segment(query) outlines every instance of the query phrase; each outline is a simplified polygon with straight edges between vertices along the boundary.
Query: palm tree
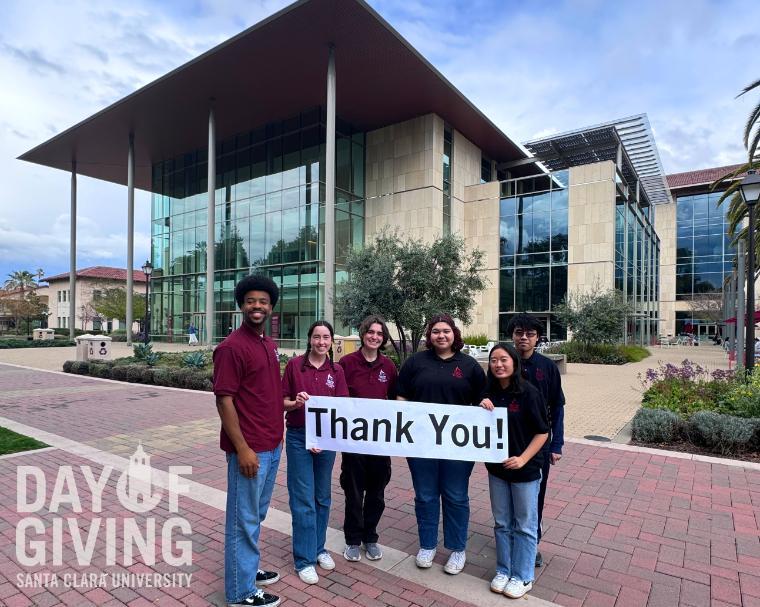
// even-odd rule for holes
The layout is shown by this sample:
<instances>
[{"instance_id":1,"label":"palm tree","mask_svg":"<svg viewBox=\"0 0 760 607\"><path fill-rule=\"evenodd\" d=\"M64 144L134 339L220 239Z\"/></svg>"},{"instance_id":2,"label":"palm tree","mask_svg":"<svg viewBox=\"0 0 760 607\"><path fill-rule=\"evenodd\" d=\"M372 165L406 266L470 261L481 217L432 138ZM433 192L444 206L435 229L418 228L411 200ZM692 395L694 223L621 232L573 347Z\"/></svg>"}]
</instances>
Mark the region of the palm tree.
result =
<instances>
[{"instance_id":1,"label":"palm tree","mask_svg":"<svg viewBox=\"0 0 760 607\"><path fill-rule=\"evenodd\" d=\"M729 207L727 214L729 233L732 238L732 243L736 244L741 240L746 240L748 227L742 225L747 214L747 208L739 190L741 181L740 176L751 170L760 170L760 155L757 150L760 145L760 101L750 113L745 126L743 138L745 147L748 153L747 162L713 182L709 190L713 191L728 184L727 188L722 194L717 204L722 204L728 199ZM745 87L737 96L737 98L755 89L760 87L760 78ZM760 243L760 231L755 225L755 247ZM756 223L760 223L759 217Z\"/></svg>"}]
</instances>

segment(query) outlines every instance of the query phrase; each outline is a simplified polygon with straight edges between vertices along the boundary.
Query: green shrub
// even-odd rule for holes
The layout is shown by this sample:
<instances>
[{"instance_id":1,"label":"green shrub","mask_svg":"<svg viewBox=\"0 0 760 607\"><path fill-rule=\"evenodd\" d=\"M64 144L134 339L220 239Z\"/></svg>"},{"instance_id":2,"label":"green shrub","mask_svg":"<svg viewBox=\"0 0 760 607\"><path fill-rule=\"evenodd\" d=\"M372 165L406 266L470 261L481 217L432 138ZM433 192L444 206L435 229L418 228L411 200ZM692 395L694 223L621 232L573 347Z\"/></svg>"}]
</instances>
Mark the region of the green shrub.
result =
<instances>
[{"instance_id":1,"label":"green shrub","mask_svg":"<svg viewBox=\"0 0 760 607\"><path fill-rule=\"evenodd\" d=\"M144 357L143 362L149 367L153 367L157 365L161 358L161 354L156 352L148 352Z\"/></svg>"},{"instance_id":2,"label":"green shrub","mask_svg":"<svg viewBox=\"0 0 760 607\"><path fill-rule=\"evenodd\" d=\"M726 415L710 411L700 411L690 417L686 432L690 440L696 444L702 445L724 455L743 452L752 448L755 435L760 425L760 419L749 419Z\"/></svg>"},{"instance_id":3,"label":"green shrub","mask_svg":"<svg viewBox=\"0 0 760 607\"><path fill-rule=\"evenodd\" d=\"M464 343L468 345L483 346L487 345L490 340L488 338L486 334L476 334L472 335L463 337Z\"/></svg>"},{"instance_id":4,"label":"green shrub","mask_svg":"<svg viewBox=\"0 0 760 607\"><path fill-rule=\"evenodd\" d=\"M127 370L133 365L114 365L111 370L111 379L121 381L127 381Z\"/></svg>"},{"instance_id":5,"label":"green shrub","mask_svg":"<svg viewBox=\"0 0 760 607\"><path fill-rule=\"evenodd\" d=\"M151 342L147 344L142 343L138 343L133 346L133 355L135 359L140 361L145 360L148 355L153 353L152 346Z\"/></svg>"},{"instance_id":6,"label":"green shrub","mask_svg":"<svg viewBox=\"0 0 760 607\"><path fill-rule=\"evenodd\" d=\"M142 365L129 365L124 367L126 374L126 381L133 383L139 383L152 384L152 374L150 369Z\"/></svg>"},{"instance_id":7,"label":"green shrub","mask_svg":"<svg viewBox=\"0 0 760 607\"><path fill-rule=\"evenodd\" d=\"M64 362L63 367L63 372L68 373L72 373L73 371L72 372L73 364L77 361L68 360Z\"/></svg>"},{"instance_id":8,"label":"green shrub","mask_svg":"<svg viewBox=\"0 0 760 607\"><path fill-rule=\"evenodd\" d=\"M737 380L730 382L729 389L722 395L716 408L718 412L739 417L748 418L760 418L760 368L756 367L747 381Z\"/></svg>"},{"instance_id":9,"label":"green shrub","mask_svg":"<svg viewBox=\"0 0 760 607\"><path fill-rule=\"evenodd\" d=\"M89 375L89 371L90 363L86 361L73 361L71 368L71 373L75 374L84 375Z\"/></svg>"},{"instance_id":10,"label":"green shrub","mask_svg":"<svg viewBox=\"0 0 760 607\"><path fill-rule=\"evenodd\" d=\"M197 390L212 391L211 373L207 371L203 371L192 369L169 369L169 380L172 387L191 389Z\"/></svg>"},{"instance_id":11,"label":"green shrub","mask_svg":"<svg viewBox=\"0 0 760 607\"><path fill-rule=\"evenodd\" d=\"M628 362L625 353L621 350L622 346L615 344L588 344L574 340L572 341L554 345L544 352L554 354L566 354L568 363L621 365Z\"/></svg>"},{"instance_id":12,"label":"green shrub","mask_svg":"<svg viewBox=\"0 0 760 607\"><path fill-rule=\"evenodd\" d=\"M2 339L0 342L0 349L34 348L66 347L70 347L76 345L74 341L66 340L37 340L15 339Z\"/></svg>"},{"instance_id":13,"label":"green shrub","mask_svg":"<svg viewBox=\"0 0 760 607\"><path fill-rule=\"evenodd\" d=\"M113 364L107 361L99 361L97 362L91 362L90 364L89 373L91 376L106 379L111 379L111 369L113 366Z\"/></svg>"},{"instance_id":14,"label":"green shrub","mask_svg":"<svg viewBox=\"0 0 760 607\"><path fill-rule=\"evenodd\" d=\"M153 384L160 386L171 386L171 370L167 368L155 368L153 371Z\"/></svg>"},{"instance_id":15,"label":"green shrub","mask_svg":"<svg viewBox=\"0 0 760 607\"><path fill-rule=\"evenodd\" d=\"M647 409L643 408L638 410L633 419L632 426L632 436L634 440L646 443L662 443L671 442L679 436L682 422L676 414L670 411L659 409Z\"/></svg>"},{"instance_id":16,"label":"green shrub","mask_svg":"<svg viewBox=\"0 0 760 607\"><path fill-rule=\"evenodd\" d=\"M647 348L637 345L623 345L619 347L626 358L627 362L638 362L650 356L651 354Z\"/></svg>"},{"instance_id":17,"label":"green shrub","mask_svg":"<svg viewBox=\"0 0 760 607\"><path fill-rule=\"evenodd\" d=\"M182 366L189 368L201 368L205 367L208 361L206 356L204 352L197 351L185 354L182 359Z\"/></svg>"}]
</instances>

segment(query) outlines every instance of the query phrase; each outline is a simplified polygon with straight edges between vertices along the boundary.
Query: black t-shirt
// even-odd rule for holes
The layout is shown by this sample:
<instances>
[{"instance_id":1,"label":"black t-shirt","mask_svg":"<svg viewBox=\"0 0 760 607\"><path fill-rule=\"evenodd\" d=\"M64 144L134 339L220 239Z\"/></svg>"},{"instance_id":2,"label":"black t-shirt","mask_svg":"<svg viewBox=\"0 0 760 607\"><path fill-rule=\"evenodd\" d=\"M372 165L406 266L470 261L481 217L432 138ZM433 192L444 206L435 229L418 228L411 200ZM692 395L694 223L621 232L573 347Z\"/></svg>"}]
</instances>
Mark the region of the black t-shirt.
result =
<instances>
[{"instance_id":1,"label":"black t-shirt","mask_svg":"<svg viewBox=\"0 0 760 607\"><path fill-rule=\"evenodd\" d=\"M433 403L463 405L478 405L485 394L486 380L485 373L475 359L460 352L447 359L440 359L432 349L413 354L402 366L397 380L396 391L398 395L407 400Z\"/></svg>"},{"instance_id":2,"label":"black t-shirt","mask_svg":"<svg viewBox=\"0 0 760 607\"><path fill-rule=\"evenodd\" d=\"M546 408L540 393L536 388L527 382L523 380L520 394L509 389L505 390L499 389L488 395L495 407L506 407L508 411L508 457L517 456L523 453L536 434L549 433L549 427ZM489 473L508 482L524 482L533 481L540 478L540 472L545 454L541 448L536 455L519 470L506 470L501 463L485 463Z\"/></svg>"}]
</instances>

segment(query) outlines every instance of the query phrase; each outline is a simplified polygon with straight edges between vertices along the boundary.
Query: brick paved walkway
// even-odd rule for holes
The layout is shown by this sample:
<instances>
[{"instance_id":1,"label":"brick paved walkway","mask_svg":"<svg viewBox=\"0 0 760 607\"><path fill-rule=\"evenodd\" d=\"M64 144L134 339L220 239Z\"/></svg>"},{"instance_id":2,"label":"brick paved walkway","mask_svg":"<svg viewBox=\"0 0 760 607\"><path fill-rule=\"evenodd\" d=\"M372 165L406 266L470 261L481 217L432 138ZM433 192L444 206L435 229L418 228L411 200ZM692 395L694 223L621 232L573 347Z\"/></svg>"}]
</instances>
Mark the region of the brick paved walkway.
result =
<instances>
[{"instance_id":1,"label":"brick paved walkway","mask_svg":"<svg viewBox=\"0 0 760 607\"><path fill-rule=\"evenodd\" d=\"M225 470L218 444L218 420L209 394L124 384L0 365L0 425L25 429L57 448L0 459L0 532L7 540L0 549L0 604L15 605L179 605L221 604L223 583L223 517ZM760 466L654 453L632 448L576 441L567 443L565 456L550 477L542 548L546 561L527 604L538 605L542 599L564 605L650 605L655 606L760 605ZM488 591L487 581L493 573L494 547L485 469L477 465L471 483L472 517L465 575L450 578L437 569L418 571L411 559L417 548L411 483L405 462L396 459L380 534L387 556L376 564L348 563L336 554L337 570L322 576L318 586L304 586L292 572L287 497L282 465L267 527L262 534L264 561L286 575L271 589L296 605L420 605L503 605L509 601ZM96 481L106 464L122 470L140 440L153 466L165 472L171 465L192 465L192 493L179 499L179 514L192 525L193 564L170 568L160 557L160 528L171 515L164 500L151 514L158 526L159 561L150 567L139 560L126 566L117 547L117 565L106 566L108 547L101 529L90 565L78 565L70 547L76 539L64 524L63 566L21 566L16 558L16 526L21 517L15 500L18 465L38 466L47 472L47 501L38 516L47 524L48 560L55 517L74 517L70 503L63 503L57 513L48 512L56 473L61 465L71 465L84 512L75 516L85 543L92 517L133 517L144 529L146 516L126 512L116 497L116 472L103 490L103 512L92 514L92 498L80 465L90 465ZM112 588L24 585L26 573L92 573L113 572L193 574L188 586L168 588L124 587ZM340 551L343 497L335 476L328 548ZM116 534L118 546L125 534L120 522ZM443 563L447 555L442 551L435 560Z\"/></svg>"}]
</instances>

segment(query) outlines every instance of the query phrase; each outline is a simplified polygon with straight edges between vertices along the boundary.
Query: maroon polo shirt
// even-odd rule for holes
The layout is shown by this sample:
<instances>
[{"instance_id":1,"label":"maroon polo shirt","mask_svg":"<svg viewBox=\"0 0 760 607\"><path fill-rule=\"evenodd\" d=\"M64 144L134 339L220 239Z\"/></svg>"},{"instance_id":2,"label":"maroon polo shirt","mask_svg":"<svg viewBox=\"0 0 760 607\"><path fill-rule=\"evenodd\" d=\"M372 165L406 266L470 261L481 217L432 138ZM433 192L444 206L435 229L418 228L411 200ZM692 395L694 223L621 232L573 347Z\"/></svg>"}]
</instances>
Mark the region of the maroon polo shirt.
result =
<instances>
[{"instance_id":1,"label":"maroon polo shirt","mask_svg":"<svg viewBox=\"0 0 760 607\"><path fill-rule=\"evenodd\" d=\"M366 360L361 350L359 350L341 358L340 364L343 368L351 397L375 399L395 399L395 391L397 372L395 365L391 359L380 353L374 361L370 362Z\"/></svg>"},{"instance_id":2,"label":"maroon polo shirt","mask_svg":"<svg viewBox=\"0 0 760 607\"><path fill-rule=\"evenodd\" d=\"M282 381L283 396L289 400L295 400L297 394L303 391L312 396L341 397L348 397L349 393L343 370L339 364L335 363L331 365L329 359L318 369L313 366L305 355L300 355L290 360L287 364ZM286 413L287 427L292 428L305 428L305 419L304 406Z\"/></svg>"},{"instance_id":3,"label":"maroon polo shirt","mask_svg":"<svg viewBox=\"0 0 760 607\"><path fill-rule=\"evenodd\" d=\"M234 331L214 350L213 357L214 364L213 387L216 396L232 396L238 418L241 431L248 445L256 452L272 451L283 439L283 399L279 368L279 356L276 344L271 338L259 335L243 323L238 329ZM234 445L222 427L219 446L226 452L235 452Z\"/></svg>"}]
</instances>

